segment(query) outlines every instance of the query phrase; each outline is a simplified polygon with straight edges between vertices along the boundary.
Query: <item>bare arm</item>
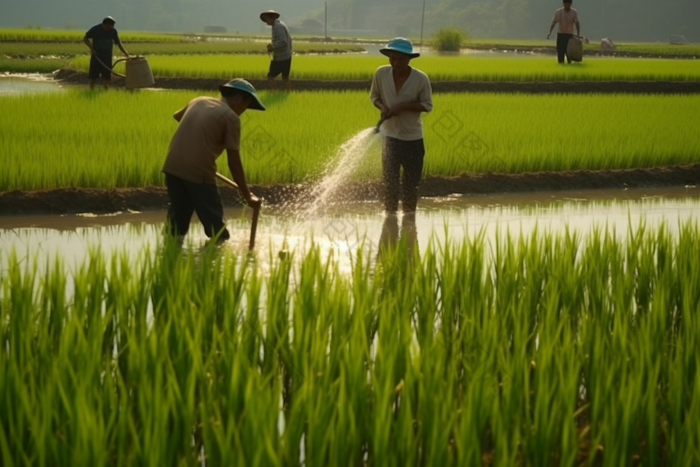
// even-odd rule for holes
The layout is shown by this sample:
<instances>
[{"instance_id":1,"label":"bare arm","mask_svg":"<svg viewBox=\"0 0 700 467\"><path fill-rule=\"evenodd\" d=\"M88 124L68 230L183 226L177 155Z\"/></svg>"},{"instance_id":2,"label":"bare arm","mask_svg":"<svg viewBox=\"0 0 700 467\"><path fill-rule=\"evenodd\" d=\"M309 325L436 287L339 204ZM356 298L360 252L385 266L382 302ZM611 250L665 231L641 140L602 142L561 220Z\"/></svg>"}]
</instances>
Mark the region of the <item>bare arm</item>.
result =
<instances>
[{"instance_id":1,"label":"bare arm","mask_svg":"<svg viewBox=\"0 0 700 467\"><path fill-rule=\"evenodd\" d=\"M125 57L129 57L129 53L126 51L121 42L120 40L117 44L120 50L121 50Z\"/></svg>"},{"instance_id":2,"label":"bare arm","mask_svg":"<svg viewBox=\"0 0 700 467\"><path fill-rule=\"evenodd\" d=\"M234 180L237 184L241 193L248 204L250 206L254 208L259 207L261 203L260 199L250 192L246 181L239 150L233 150L227 149L228 165Z\"/></svg>"},{"instance_id":3,"label":"bare arm","mask_svg":"<svg viewBox=\"0 0 700 467\"><path fill-rule=\"evenodd\" d=\"M553 30L555 26L558 22L558 12L555 12L554 16L550 25L549 34L548 32L547 38L549 39Z\"/></svg>"},{"instance_id":4,"label":"bare arm","mask_svg":"<svg viewBox=\"0 0 700 467\"><path fill-rule=\"evenodd\" d=\"M90 50L92 55L95 55L96 53L95 49L94 49L90 40L87 36L84 36L83 41L88 47Z\"/></svg>"},{"instance_id":5,"label":"bare arm","mask_svg":"<svg viewBox=\"0 0 700 467\"><path fill-rule=\"evenodd\" d=\"M577 36L580 36L580 22L578 21L576 21L575 26L576 24Z\"/></svg>"}]
</instances>

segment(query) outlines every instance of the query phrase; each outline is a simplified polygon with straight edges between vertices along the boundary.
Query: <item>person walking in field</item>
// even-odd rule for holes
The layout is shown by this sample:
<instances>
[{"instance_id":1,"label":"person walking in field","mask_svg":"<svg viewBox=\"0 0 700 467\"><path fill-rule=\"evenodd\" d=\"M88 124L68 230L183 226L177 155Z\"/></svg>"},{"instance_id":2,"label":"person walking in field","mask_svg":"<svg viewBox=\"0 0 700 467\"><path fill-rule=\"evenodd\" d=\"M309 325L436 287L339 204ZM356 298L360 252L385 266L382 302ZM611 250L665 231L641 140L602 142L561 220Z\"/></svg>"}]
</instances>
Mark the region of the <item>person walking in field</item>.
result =
<instances>
[{"instance_id":1,"label":"person walking in field","mask_svg":"<svg viewBox=\"0 0 700 467\"><path fill-rule=\"evenodd\" d=\"M563 7L556 10L547 37L548 40L556 24L558 24L557 45L556 44L558 59L558 63L564 63L564 58L567 53L567 48L569 40L573 38L574 26L576 29L576 35L580 37L580 25L579 16L577 10L571 8L572 4L572 0L563 0ZM568 63L571 63L571 58L566 56Z\"/></svg>"},{"instance_id":2,"label":"person walking in field","mask_svg":"<svg viewBox=\"0 0 700 467\"><path fill-rule=\"evenodd\" d=\"M271 42L267 46L267 51L272 54L272 58L267 77L272 89L278 89L274 79L281 74L285 85L286 90L291 90L291 85L289 78L293 51L292 46L292 40L288 28L285 23L279 20L280 14L273 10L267 10L260 14L260 19L272 28L272 35Z\"/></svg>"},{"instance_id":3,"label":"person walking in field","mask_svg":"<svg viewBox=\"0 0 700 467\"><path fill-rule=\"evenodd\" d=\"M428 76L421 71L410 66L410 61L421 54L413 52L412 42L404 38L394 38L380 52L389 57L389 65L379 67L374 74L371 86L370 97L372 104L381 111L381 123L384 135L382 154L382 167L385 211L389 214L397 213L400 187L402 189L402 209L404 213L415 213L418 199L418 188L421 178L425 152L421 114L432 110L432 90ZM402 184L400 182L401 168L403 168Z\"/></svg>"},{"instance_id":4,"label":"person walking in field","mask_svg":"<svg viewBox=\"0 0 700 467\"><path fill-rule=\"evenodd\" d=\"M240 156L240 116L248 109L265 110L253 85L238 77L219 87L221 98L197 97L172 115L179 125L172 139L163 168L170 204L167 216L169 233L176 236L184 237L188 231L193 212L196 212L207 236L223 242L231 237L223 222L223 206L216 184L216 160L225 148L227 153L229 169L249 207L257 208L261 202L248 188Z\"/></svg>"},{"instance_id":5,"label":"person walking in field","mask_svg":"<svg viewBox=\"0 0 700 467\"><path fill-rule=\"evenodd\" d=\"M89 68L90 89L94 88L95 80L101 76L103 86L107 89L111 81L111 71L113 55L113 44L117 44L124 56L128 58L129 56L122 43L114 26L116 22L113 17L108 16L103 19L101 24L96 25L87 31L84 37L83 41L89 48L91 52L91 58Z\"/></svg>"}]
</instances>

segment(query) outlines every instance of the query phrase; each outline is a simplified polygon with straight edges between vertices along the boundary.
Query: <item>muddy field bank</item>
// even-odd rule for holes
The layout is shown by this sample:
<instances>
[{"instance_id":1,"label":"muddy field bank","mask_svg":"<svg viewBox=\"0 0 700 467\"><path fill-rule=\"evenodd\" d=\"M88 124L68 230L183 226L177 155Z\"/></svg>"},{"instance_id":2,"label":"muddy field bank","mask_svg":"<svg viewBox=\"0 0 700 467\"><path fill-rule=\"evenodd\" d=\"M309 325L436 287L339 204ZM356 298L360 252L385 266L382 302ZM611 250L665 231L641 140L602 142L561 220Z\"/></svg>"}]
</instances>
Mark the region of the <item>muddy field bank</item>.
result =
<instances>
[{"instance_id":1,"label":"muddy field bank","mask_svg":"<svg viewBox=\"0 0 700 467\"><path fill-rule=\"evenodd\" d=\"M694 186L700 184L700 164L683 165L638 169L615 170L544 172L512 174L496 173L466 174L456 177L425 177L420 186L420 196L429 197L454 195L594 189L620 189L646 187ZM139 188L119 188L110 190L86 188L64 188L41 191L14 191L0 192L0 215L39 213L54 214L87 212L102 213L167 209L168 203L167 193L164 187L152 186ZM296 201L303 203L312 188L311 184L252 186L252 191L263 198L266 204L277 205ZM338 201L353 202L380 199L381 183L375 182L349 184L338 191ZM237 205L242 203L237 191L227 187L220 187L225 205Z\"/></svg>"}]
</instances>

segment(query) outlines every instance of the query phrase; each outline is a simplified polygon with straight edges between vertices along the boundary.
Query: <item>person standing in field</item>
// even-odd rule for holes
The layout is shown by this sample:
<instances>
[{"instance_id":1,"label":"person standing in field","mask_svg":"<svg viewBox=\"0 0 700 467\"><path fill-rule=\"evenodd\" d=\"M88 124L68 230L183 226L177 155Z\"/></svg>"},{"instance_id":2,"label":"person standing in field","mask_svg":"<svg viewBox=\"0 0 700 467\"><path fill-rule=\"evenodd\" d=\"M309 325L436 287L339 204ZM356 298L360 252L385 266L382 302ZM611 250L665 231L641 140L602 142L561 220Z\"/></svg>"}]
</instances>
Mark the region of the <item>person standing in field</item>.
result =
<instances>
[{"instance_id":1,"label":"person standing in field","mask_svg":"<svg viewBox=\"0 0 700 467\"><path fill-rule=\"evenodd\" d=\"M272 89L278 89L274 79L281 74L287 91L291 89L291 84L289 80L293 50L292 47L292 40L288 28L285 23L279 20L280 14L273 10L267 10L260 14L260 19L272 28L272 37L271 42L267 46L267 51L272 54L272 58L267 77Z\"/></svg>"},{"instance_id":2,"label":"person standing in field","mask_svg":"<svg viewBox=\"0 0 700 467\"><path fill-rule=\"evenodd\" d=\"M397 213L399 198L401 168L403 167L402 188L402 208L404 213L415 213L418 197L418 188L421 178L425 152L421 114L432 110L432 90L428 76L421 71L411 67L409 62L421 54L413 52L412 42L404 38L394 38L380 52L389 57L389 64L378 68L373 77L370 94L371 102L380 110L384 137L382 152L382 167L385 211L389 214Z\"/></svg>"},{"instance_id":3,"label":"person standing in field","mask_svg":"<svg viewBox=\"0 0 700 467\"><path fill-rule=\"evenodd\" d=\"M101 24L96 25L87 31L84 37L83 41L89 48L91 52L91 58L89 69L90 89L94 88L95 80L101 76L103 86L107 89L111 81L111 71L113 55L113 44L116 43L126 58L130 56L125 49L119 38L117 30L114 26L116 22L113 17L108 16L103 19Z\"/></svg>"},{"instance_id":4,"label":"person standing in field","mask_svg":"<svg viewBox=\"0 0 700 467\"><path fill-rule=\"evenodd\" d=\"M226 148L229 169L243 196L249 206L257 208L261 202L248 188L240 156L240 116L248 109L265 110L253 85L238 77L219 87L221 98L197 97L172 115L179 125L172 139L163 168L170 204L167 216L169 234L182 237L188 232L193 212L196 212L207 236L223 242L231 237L223 221L223 206L216 184L216 160Z\"/></svg>"},{"instance_id":5,"label":"person standing in field","mask_svg":"<svg viewBox=\"0 0 700 467\"><path fill-rule=\"evenodd\" d=\"M563 7L556 10L547 37L548 40L556 24L558 23L557 46L558 63L564 63L564 58L567 53L567 48L569 40L573 38L574 25L576 29L576 35L580 37L580 25L579 16L577 10L571 8L572 4L572 0L563 0ZM571 63L571 59L567 56L568 63Z\"/></svg>"}]
</instances>

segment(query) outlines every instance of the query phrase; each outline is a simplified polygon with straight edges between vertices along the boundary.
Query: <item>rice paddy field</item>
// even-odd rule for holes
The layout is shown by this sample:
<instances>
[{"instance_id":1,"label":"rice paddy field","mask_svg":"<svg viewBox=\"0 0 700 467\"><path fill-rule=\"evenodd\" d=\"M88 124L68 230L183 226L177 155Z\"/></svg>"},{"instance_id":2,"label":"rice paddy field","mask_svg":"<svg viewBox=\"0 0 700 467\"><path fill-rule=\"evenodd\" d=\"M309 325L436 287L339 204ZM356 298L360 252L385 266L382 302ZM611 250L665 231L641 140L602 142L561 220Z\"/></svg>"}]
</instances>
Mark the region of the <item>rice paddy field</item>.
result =
<instances>
[{"instance_id":1,"label":"rice paddy field","mask_svg":"<svg viewBox=\"0 0 700 467\"><path fill-rule=\"evenodd\" d=\"M269 58L265 46L270 41L193 41L171 42L128 42L123 38L123 44L129 53L135 55L231 54L252 53L262 54ZM82 34L69 43L51 42L24 42L20 43L8 42L0 42L0 55L16 56L71 56L85 55L89 50L82 41ZM349 44L315 43L307 42L295 42L295 54L337 52L357 53L366 51L363 47ZM66 60L66 64L71 62Z\"/></svg>"},{"instance_id":2,"label":"rice paddy field","mask_svg":"<svg viewBox=\"0 0 700 467\"><path fill-rule=\"evenodd\" d=\"M381 250L377 259L358 252L349 275L338 270L336 257L322 255L313 242L287 259L277 260L263 273L244 257L216 248L184 248L164 241L155 251L104 254L96 247L80 265L68 266L59 256L41 266L30 256L0 250L5 268L0 279L0 434L3 465L190 465L204 461L209 465L693 465L700 462L700 374L697 370L700 230L693 222L680 226L676 236L663 227L631 226L627 236L602 228L583 239L575 233L507 235L492 243L478 235L460 242L432 242L419 257L404 243Z\"/></svg>"},{"instance_id":3,"label":"rice paddy field","mask_svg":"<svg viewBox=\"0 0 700 467\"><path fill-rule=\"evenodd\" d=\"M700 341L700 233L693 187L686 187L679 202L662 209L646 198L620 219L598 222L604 207L575 208L565 213L541 207L467 208L448 216L454 197L421 201L413 222L385 216L380 239L362 237L348 213L318 218L276 213L266 205L261 230L268 247L249 253L236 245L216 246L191 233L185 243L162 237L163 224L140 224L123 212L103 229L74 231L66 241L59 228L11 228L0 214L0 465L127 465L366 466L442 465L545 466L700 465L700 376L696 356ZM434 111L423 116L426 148L425 175L643 168L700 162L700 95L530 94L434 94ZM177 123L171 115L196 95L217 95L213 90L96 90L70 87L41 94L0 94L0 191L162 186L161 168ZM261 91L268 112L247 111L242 117L242 157L249 183L320 185L340 147L373 127L380 116L364 91ZM551 57L485 57L425 55L413 64L436 81L700 81L698 61L590 58L571 66L558 66ZM270 57L248 53L265 44L248 37L223 42L183 40L181 35L120 32L131 54L147 54L155 76L187 78L264 78ZM0 73L48 73L66 65L87 72L83 31L0 30ZM368 80L386 57L295 55L292 79ZM381 174L381 134L368 137L358 169L348 176L357 181L377 181ZM673 54L682 47L632 43L632 51ZM378 231L379 205L365 202L363 222ZM249 222L241 210L228 227L247 238ZM551 230L543 226L547 219L575 218L575 225ZM298 51L356 47L298 42ZM352 248L340 248L335 237L356 233ZM679 215L676 224L656 220L670 209ZM495 217L476 228L476 210ZM429 221L430 231L416 234L416 219ZM518 41L527 46L553 45L552 41ZM394 241L384 242L386 226L396 235ZM229 174L223 156L218 171Z\"/></svg>"},{"instance_id":4,"label":"rice paddy field","mask_svg":"<svg viewBox=\"0 0 700 467\"><path fill-rule=\"evenodd\" d=\"M60 42L82 40L88 28L81 30L38 29L22 28L0 28L0 41L7 42ZM178 42L182 40L181 35L168 34L149 32L134 32L122 30L119 34L122 42Z\"/></svg>"},{"instance_id":5,"label":"rice paddy field","mask_svg":"<svg viewBox=\"0 0 700 467\"><path fill-rule=\"evenodd\" d=\"M530 57L520 60L509 57L484 58L445 56L426 56L416 60L412 65L428 74L432 81L455 80L478 81L517 81L526 82L549 81L644 81L648 80L697 81L700 77L700 62L692 60L635 59L613 60L605 58L592 58L570 66L560 66L550 57ZM265 78L269 64L269 57L258 55L231 55L225 56L194 55L190 56L148 56L154 75L169 77L221 78L234 75L250 78ZM377 67L388 64L386 57L364 56L359 55L345 56L305 56L293 57L293 79L351 80L370 80ZM70 64L79 70L87 71L90 57L77 57Z\"/></svg>"},{"instance_id":6,"label":"rice paddy field","mask_svg":"<svg viewBox=\"0 0 700 467\"><path fill-rule=\"evenodd\" d=\"M695 135L700 122L700 97L695 96L435 94L433 111L424 118L427 152L425 174L450 176L468 172L518 172L629 168L700 162L700 143ZM56 94L0 96L0 127L11 137L0 139L4 167L0 175L0 190L34 190L61 187L135 187L164 184L160 170L177 123L171 115L199 93L190 91L133 92L114 90L108 92L72 88ZM269 111L243 113L242 154L249 181L256 184L289 183L314 180L344 141L376 123L379 117L365 92L328 92L260 93ZM378 135L367 162L354 176L358 179L379 179L380 169ZM562 131L558 124L563 100L574 114L570 131ZM223 156L219 166L222 173L229 173Z\"/></svg>"}]
</instances>

